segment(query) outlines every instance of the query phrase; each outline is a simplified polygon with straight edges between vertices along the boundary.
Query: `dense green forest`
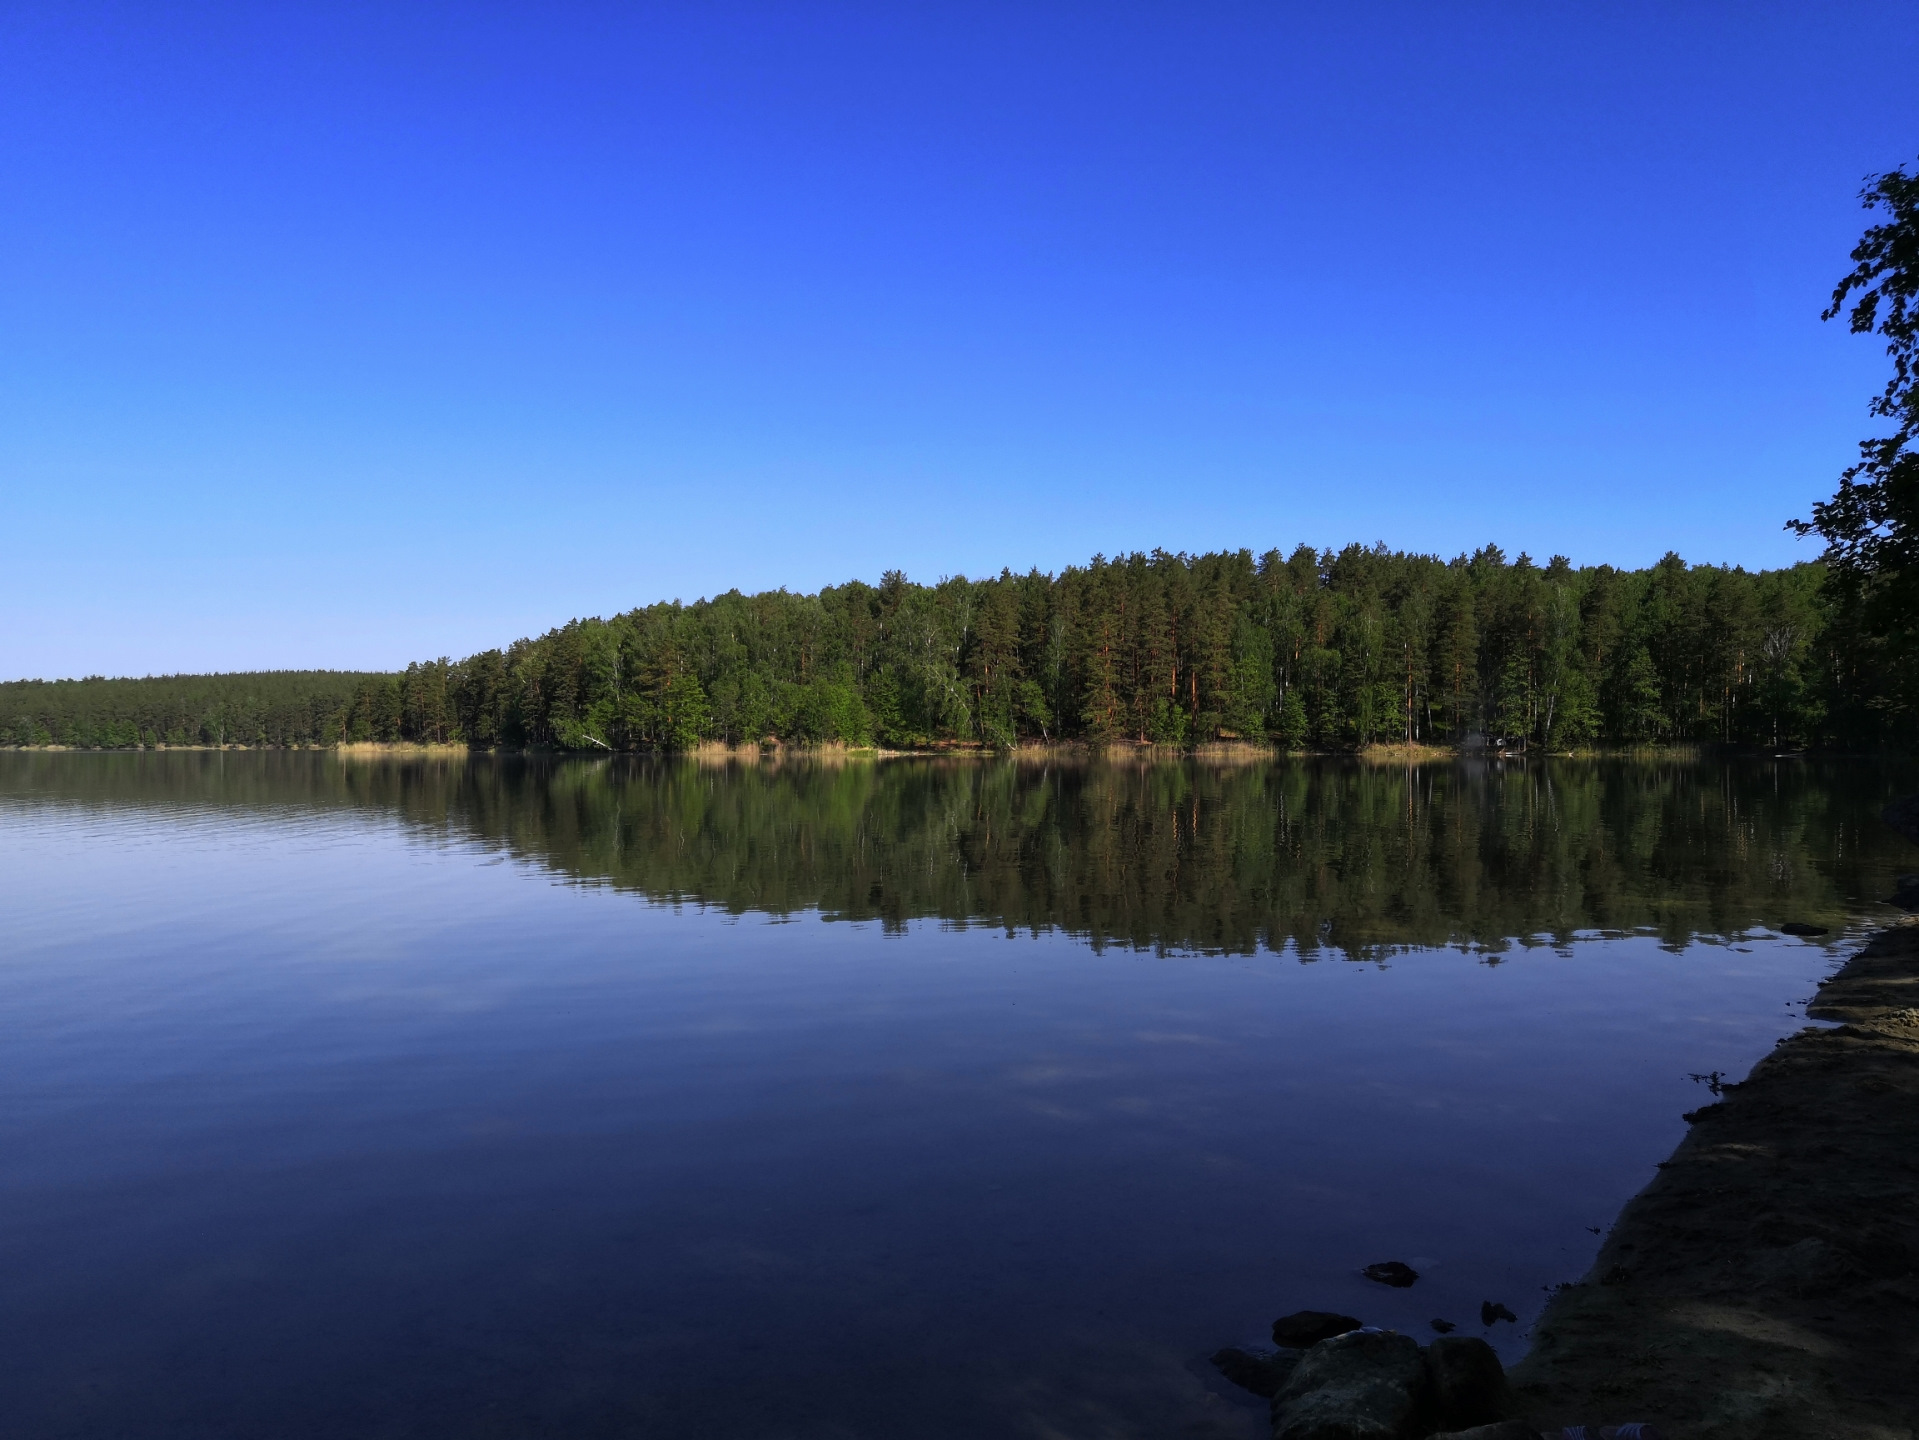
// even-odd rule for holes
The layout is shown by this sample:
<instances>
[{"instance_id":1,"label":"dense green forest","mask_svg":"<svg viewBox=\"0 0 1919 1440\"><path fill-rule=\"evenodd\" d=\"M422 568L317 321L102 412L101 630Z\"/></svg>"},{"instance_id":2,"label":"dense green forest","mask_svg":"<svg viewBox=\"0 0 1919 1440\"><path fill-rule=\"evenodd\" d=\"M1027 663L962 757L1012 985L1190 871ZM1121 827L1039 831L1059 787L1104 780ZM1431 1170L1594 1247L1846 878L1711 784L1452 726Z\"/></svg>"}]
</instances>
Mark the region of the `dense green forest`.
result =
<instances>
[{"instance_id":1,"label":"dense green forest","mask_svg":"<svg viewBox=\"0 0 1919 1440\"><path fill-rule=\"evenodd\" d=\"M97 677L58 681L27 680L0 684L0 745L66 745L119 748L160 745L204 745L295 746L333 743L341 733L340 719L350 711L363 688L385 685L390 677L374 673L314 671L267 672L112 679Z\"/></svg>"},{"instance_id":2,"label":"dense green forest","mask_svg":"<svg viewBox=\"0 0 1919 1440\"><path fill-rule=\"evenodd\" d=\"M897 573L801 595L782 591L649 606L605 619L587 619L465 659L416 662L400 674L295 673L0 685L0 744L319 744L402 740L501 747L678 751L706 741L876 744L902 749L958 741L1003 748L1024 741L1141 741L1178 746L1232 739L1321 751L1405 741L1447 745L1482 736L1557 750L1595 744L1704 743L1875 746L1904 739L1872 666L1852 665L1846 628L1831 618L1818 564L1757 573L1667 559L1641 571L1506 558L1495 546L1451 560L1352 545L1338 552L1139 554L1043 573L915 585Z\"/></svg>"},{"instance_id":3,"label":"dense green forest","mask_svg":"<svg viewBox=\"0 0 1919 1440\"><path fill-rule=\"evenodd\" d=\"M267 754L15 755L0 758L0 806L134 805L175 816L352 813L444 843L485 845L564 878L737 913L821 914L895 928L925 918L1018 931L1065 931L1104 947L1376 957L1402 948L1454 944L1504 950L1515 936L1563 944L1595 931L1652 931L1676 947L1701 934L1729 937L1795 919L1842 927L1860 895L1886 894L1910 847L1869 816L1911 785L1911 767L1853 760L1553 760L1528 765L1382 766L1329 758L1277 763L1125 763L1049 755L970 764L930 756L876 765L800 760L768 764L637 757Z\"/></svg>"}]
</instances>

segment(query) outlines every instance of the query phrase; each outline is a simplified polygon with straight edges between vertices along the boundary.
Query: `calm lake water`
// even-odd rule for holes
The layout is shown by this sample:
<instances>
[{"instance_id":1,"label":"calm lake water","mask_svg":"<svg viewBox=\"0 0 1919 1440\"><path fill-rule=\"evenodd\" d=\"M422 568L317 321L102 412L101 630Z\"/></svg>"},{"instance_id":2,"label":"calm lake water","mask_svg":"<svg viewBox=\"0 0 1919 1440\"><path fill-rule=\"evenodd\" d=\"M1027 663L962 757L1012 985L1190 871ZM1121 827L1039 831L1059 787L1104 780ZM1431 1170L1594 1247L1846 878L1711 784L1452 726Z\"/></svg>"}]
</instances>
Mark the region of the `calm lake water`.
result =
<instances>
[{"instance_id":1,"label":"calm lake water","mask_svg":"<svg viewBox=\"0 0 1919 1440\"><path fill-rule=\"evenodd\" d=\"M1677 1141L1706 1071L1739 1076L1780 1037L1918 855L1875 818L1919 776L1867 762L1583 763L1373 769L1356 763L1106 765L923 761L727 766L623 760L357 760L327 754L0 754L0 1433L41 1437L1079 1437L1257 1437L1264 1406L1213 1378L1202 1357L1301 1307L1340 1309L1424 1335L1436 1316L1477 1335L1483 1298L1520 1314L1490 1336L1512 1358L1548 1287L1584 1271L1603 1227ZM1370 1284L1358 1268L1396 1258L1423 1275L1408 1291ZM1789 919L1833 927L1826 943L1780 937Z\"/></svg>"}]
</instances>

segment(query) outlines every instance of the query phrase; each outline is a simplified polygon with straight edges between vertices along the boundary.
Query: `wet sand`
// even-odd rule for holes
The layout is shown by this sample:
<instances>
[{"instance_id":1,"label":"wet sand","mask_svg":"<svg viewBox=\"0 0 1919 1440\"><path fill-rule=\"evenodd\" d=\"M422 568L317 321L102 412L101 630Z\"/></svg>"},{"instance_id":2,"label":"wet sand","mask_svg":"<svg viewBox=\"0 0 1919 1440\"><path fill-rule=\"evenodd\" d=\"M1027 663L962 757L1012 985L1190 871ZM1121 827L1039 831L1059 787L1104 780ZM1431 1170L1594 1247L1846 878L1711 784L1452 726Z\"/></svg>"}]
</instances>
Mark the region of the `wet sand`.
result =
<instances>
[{"instance_id":1,"label":"wet sand","mask_svg":"<svg viewBox=\"0 0 1919 1440\"><path fill-rule=\"evenodd\" d=\"M1919 1431L1919 921L1885 930L1822 987L1807 1017L1840 1023L1837 1028L1808 1028L1786 1039L1741 1082L1691 1116L1692 1130L1656 1178L1621 1214L1586 1279L1558 1291L1535 1328L1533 1349L1512 1375L1526 1418L1538 1426L1654 1421L1674 1440L1912 1440Z\"/></svg>"}]
</instances>

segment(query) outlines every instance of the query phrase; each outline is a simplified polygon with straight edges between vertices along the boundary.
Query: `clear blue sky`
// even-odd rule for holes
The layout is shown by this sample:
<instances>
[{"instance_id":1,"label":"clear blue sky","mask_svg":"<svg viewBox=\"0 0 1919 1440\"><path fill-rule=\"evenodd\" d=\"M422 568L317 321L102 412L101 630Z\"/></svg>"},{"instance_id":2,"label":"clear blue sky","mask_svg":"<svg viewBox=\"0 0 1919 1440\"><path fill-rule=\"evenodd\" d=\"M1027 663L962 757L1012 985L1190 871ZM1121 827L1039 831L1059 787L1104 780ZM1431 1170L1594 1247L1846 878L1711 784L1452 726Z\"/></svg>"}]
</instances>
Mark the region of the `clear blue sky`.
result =
<instances>
[{"instance_id":1,"label":"clear blue sky","mask_svg":"<svg viewBox=\"0 0 1919 1440\"><path fill-rule=\"evenodd\" d=\"M661 598L836 581L1059 567L1100 551L1384 542L1448 555L1483 544L1635 565L1663 554L1765 567L1815 553L1783 532L1849 461L1887 364L1878 346L1816 318L1862 226L1861 179L1919 155L1919 10L1905 4L909 5L299 5L0 7L0 502L7 530L0 676L405 663Z\"/></svg>"}]
</instances>

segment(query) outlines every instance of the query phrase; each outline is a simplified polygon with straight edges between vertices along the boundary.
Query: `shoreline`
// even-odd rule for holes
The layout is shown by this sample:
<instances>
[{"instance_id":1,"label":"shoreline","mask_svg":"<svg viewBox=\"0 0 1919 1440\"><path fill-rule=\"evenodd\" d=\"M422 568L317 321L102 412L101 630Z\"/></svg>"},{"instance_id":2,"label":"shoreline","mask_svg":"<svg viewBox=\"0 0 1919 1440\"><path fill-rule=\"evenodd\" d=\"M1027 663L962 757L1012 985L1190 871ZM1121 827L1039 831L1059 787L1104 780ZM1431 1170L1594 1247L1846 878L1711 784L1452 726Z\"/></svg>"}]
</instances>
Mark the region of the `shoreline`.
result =
<instances>
[{"instance_id":1,"label":"shoreline","mask_svg":"<svg viewBox=\"0 0 1919 1440\"><path fill-rule=\"evenodd\" d=\"M1585 1278L1557 1290L1533 1329L1533 1348L1510 1372L1522 1417L1535 1428L1640 1420L1688 1440L1765 1440L1769 1437L1835 1437L1839 1440L1913 1440L1919 1416L1919 923L1919 918L1885 928L1820 987L1806 1017L1839 1023L1786 1036L1741 1082L1716 1086L1720 1098L1687 1115L1693 1127L1650 1184L1625 1206Z\"/></svg>"},{"instance_id":2,"label":"shoreline","mask_svg":"<svg viewBox=\"0 0 1919 1440\"><path fill-rule=\"evenodd\" d=\"M1693 743L1525 752L1414 743L1376 743L1354 749L1294 749L1256 741L1224 740L1185 745L1120 740L1102 741L1067 740L996 746L970 741L944 741L900 750L878 745L705 742L683 750L573 749L556 746L475 746L460 742L350 741L324 745L172 744L101 746L58 744L0 746L0 753L136 754L141 753L325 753L349 756L505 756L685 758L699 760L965 758L1041 761L1062 758L1151 761L1188 759L1232 763L1252 763L1277 759L1344 758L1380 765L1448 764L1468 760L1507 762L1546 759L1696 761L1711 756L1801 759L1743 747L1703 747ZM1878 752L1819 752L1845 758L1870 757Z\"/></svg>"}]
</instances>

